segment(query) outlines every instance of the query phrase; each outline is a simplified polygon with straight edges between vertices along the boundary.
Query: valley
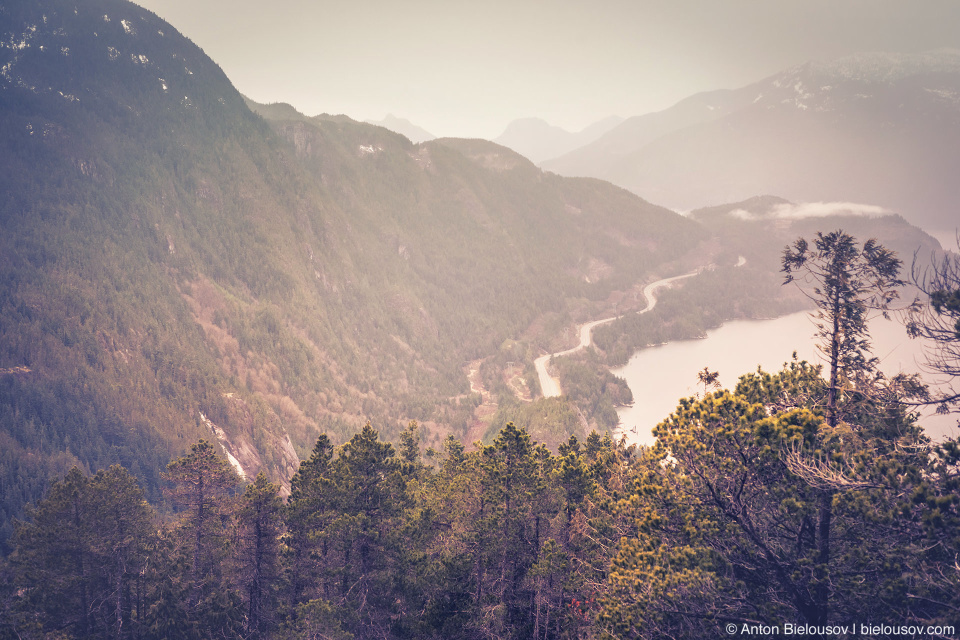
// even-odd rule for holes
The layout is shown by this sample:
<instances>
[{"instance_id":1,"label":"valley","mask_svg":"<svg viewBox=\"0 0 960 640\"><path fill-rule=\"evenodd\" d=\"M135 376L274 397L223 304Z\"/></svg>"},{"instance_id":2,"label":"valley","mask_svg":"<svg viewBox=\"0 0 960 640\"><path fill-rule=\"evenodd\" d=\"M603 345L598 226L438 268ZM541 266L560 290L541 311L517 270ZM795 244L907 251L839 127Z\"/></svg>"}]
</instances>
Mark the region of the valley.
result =
<instances>
[{"instance_id":1,"label":"valley","mask_svg":"<svg viewBox=\"0 0 960 640\"><path fill-rule=\"evenodd\" d=\"M160 497L159 461L174 456L199 436L215 437L251 478L261 471L285 487L297 464L321 432L342 444L369 419L393 439L411 419L423 425L426 445L438 447L447 435L492 438L495 428L562 390L585 429L612 430L617 424L615 407L629 400L629 390L606 371L646 344L695 335L728 319L777 315L797 308L776 286L776 254L792 234L807 232L802 222L777 228L777 241L758 247L751 225L701 213L684 217L604 182L546 173L520 155L487 141L444 138L414 144L396 133L342 116L305 116L288 105L261 105L239 94L212 61L155 16L125 4L119 16L138 30L54 3L43 16L27 2L5 16L8 26L28 25L36 46L6 50L2 215L4 262L3 314L1 366L30 368L31 374L3 376L1 421L12 452L0 475L23 478L26 455L37 452L41 477L56 476L77 462L91 470L111 463L139 461L138 476L153 501ZM754 269L713 273L661 313L634 315L655 298L643 285L665 273L686 273L708 261L731 264L740 255L749 256ZM557 387L542 393L545 353L565 353ZM9 503L3 531L10 533L9 517L42 491L43 481ZM883 223L881 239L914 238L898 223ZM44 49L57 41L72 52L50 64ZM585 329L597 349L566 351ZM909 239L902 250L910 254L920 241ZM70 421L54 417L67 405ZM610 320L576 329L598 317Z\"/></svg>"},{"instance_id":2,"label":"valley","mask_svg":"<svg viewBox=\"0 0 960 640\"><path fill-rule=\"evenodd\" d=\"M588 322L577 327L580 343L576 346L566 350L538 357L534 362L540 383L542 397L556 397L561 395L560 387L555 378L548 373L547 366L552 358L561 357L574 354L592 345L592 333L594 328L617 320L618 316ZM643 297L646 301L646 307L634 313L640 314L645 313L653 309L657 300L656 293L659 289L670 286L671 284L698 274L700 270L658 280L648 285L643 288Z\"/></svg>"},{"instance_id":3,"label":"valley","mask_svg":"<svg viewBox=\"0 0 960 640\"><path fill-rule=\"evenodd\" d=\"M960 262L942 241L955 226L960 139L960 54L951 49L916 53L860 53L794 66L737 88L699 92L658 111L563 129L540 117L513 120L496 140L433 135L435 123L317 111L255 99L196 42L156 13L126 0L6 0L0 7L0 638L238 639L688 639L716 636L718 621L823 624L861 614L884 624L908 620L945 628L960 606L960 579L953 570L960 547L960 448L954 426L930 415L957 409ZM356 56L399 77L399 56L375 56L375 34L406 25L402 51L428 50L436 72L467 47L461 20L422 30L384 6L365 15L350 51L295 68L300 89L344 76ZM942 387L924 366L887 368L906 331L922 336ZM241 15L239 6L197 9L198 23ZM304 26L278 5L261 26L287 20L290 34ZM345 4L323 18L350 33ZM893 315L896 338L867 318ZM357 100L377 88L355 74ZM531 73L502 89L515 92L537 78ZM554 61L566 70L586 63L575 56ZM446 78L450 101L466 89ZM497 21L499 45L511 26Z\"/></svg>"}]
</instances>

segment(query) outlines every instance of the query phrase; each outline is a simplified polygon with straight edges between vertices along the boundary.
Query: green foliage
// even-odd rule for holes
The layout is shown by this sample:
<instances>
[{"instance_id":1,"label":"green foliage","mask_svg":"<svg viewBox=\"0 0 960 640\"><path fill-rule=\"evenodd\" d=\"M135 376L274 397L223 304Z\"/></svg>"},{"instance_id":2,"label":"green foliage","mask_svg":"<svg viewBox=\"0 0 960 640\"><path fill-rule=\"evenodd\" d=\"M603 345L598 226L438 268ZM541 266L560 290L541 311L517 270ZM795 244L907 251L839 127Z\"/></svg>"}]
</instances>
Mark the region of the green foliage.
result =
<instances>
[{"instance_id":1,"label":"green foliage","mask_svg":"<svg viewBox=\"0 0 960 640\"><path fill-rule=\"evenodd\" d=\"M342 445L369 420L393 440L411 419L465 435L474 420L462 364L492 355L506 339L515 340L541 317L607 299L611 292L629 286L706 234L697 224L601 182L554 177L489 142L446 141L417 146L390 132L343 118L302 118L267 122L252 113L217 65L178 32L149 11L120 0L93 0L77 7L63 0L12 0L0 12L1 39L15 43L29 31L30 47L0 50L0 172L0 481L10 488L0 499L0 546L26 503L40 499L49 481L77 464L88 471L121 463L138 477L151 501L161 502L163 462L183 454L191 442L211 436L202 412L236 450L248 451L247 468L285 486L297 462L290 450L306 454L321 431Z\"/></svg>"},{"instance_id":2,"label":"green foliage","mask_svg":"<svg viewBox=\"0 0 960 640\"><path fill-rule=\"evenodd\" d=\"M298 606L296 610L296 622L275 636L281 640L300 640L304 638L330 640L352 640L355 636L343 629L340 613L334 606L323 600L311 600Z\"/></svg>"},{"instance_id":3,"label":"green foliage","mask_svg":"<svg viewBox=\"0 0 960 640\"><path fill-rule=\"evenodd\" d=\"M960 317L960 291L938 290L932 295L930 303L933 308L935 313L953 318ZM960 318L954 322L953 326L956 336L960 339Z\"/></svg>"},{"instance_id":4,"label":"green foliage","mask_svg":"<svg viewBox=\"0 0 960 640\"><path fill-rule=\"evenodd\" d=\"M276 594L280 572L279 555L279 541L283 526L283 503L279 494L279 486L268 482L261 472L253 482L247 486L242 496L238 513L239 532L237 568L242 588L247 600L247 613L245 627L247 637L257 638L263 636L275 624L274 613L277 605Z\"/></svg>"},{"instance_id":5,"label":"green foliage","mask_svg":"<svg viewBox=\"0 0 960 640\"><path fill-rule=\"evenodd\" d=\"M577 407L568 400L561 398L541 398L531 403L503 402L494 416L484 435L483 441L491 443L509 423L521 424L526 431L550 448L555 449L571 435L586 436L586 426Z\"/></svg>"},{"instance_id":6,"label":"green foliage","mask_svg":"<svg viewBox=\"0 0 960 640\"><path fill-rule=\"evenodd\" d=\"M122 630L142 625L142 612L137 604L143 595L138 577L147 567L153 515L135 479L121 466L112 466L89 479L75 466L63 479L53 483L46 497L27 514L31 521L19 524L15 540L17 551L12 558L16 583L20 586L17 628L28 629L34 625L44 631L66 630L75 638L120 637Z\"/></svg>"},{"instance_id":7,"label":"green foliage","mask_svg":"<svg viewBox=\"0 0 960 640\"><path fill-rule=\"evenodd\" d=\"M296 559L291 579L292 595L296 602L333 599L339 603L344 629L361 636L387 633L407 598L416 597L416 592L403 589L403 578L407 557L400 537L404 533L403 517L408 501L401 461L396 458L392 445L379 441L377 433L368 423L362 431L341 447L334 459L327 439L321 436L310 460L303 463L293 481L288 520L291 537L288 542L291 556Z\"/></svg>"},{"instance_id":8,"label":"green foliage","mask_svg":"<svg viewBox=\"0 0 960 640\"><path fill-rule=\"evenodd\" d=\"M401 456L368 425L339 448L323 435L294 477L285 509L277 487L260 474L236 501L220 497L216 520L200 538L200 557L218 559L218 566L196 561L197 504L195 468L214 478L229 470L202 441L169 466L178 502L188 507L181 519L156 526L134 478L119 466L87 478L76 468L55 484L18 530L15 551L0 573L11 576L13 589L0 589L5 617L0 632L15 638L54 632L66 637L449 638L706 637L723 624L827 623L862 616L891 625L908 618L926 624L951 624L960 586L950 569L960 547L956 441L931 449L897 402L881 411L882 399L863 410L845 412L858 422L830 427L823 418L828 385L807 363L793 362L780 373L744 375L736 389L685 400L657 430L658 444L638 452L595 432L560 443L555 454L511 422L489 444L469 452L451 435L431 467L420 462L414 423L407 427ZM832 518L826 531L819 517L823 496L830 496ZM832 542L829 557L821 551L825 532Z\"/></svg>"},{"instance_id":9,"label":"green foliage","mask_svg":"<svg viewBox=\"0 0 960 640\"><path fill-rule=\"evenodd\" d=\"M329 625L331 620L341 621L341 631L359 636L377 633L398 637L574 637L590 625L581 603L591 600L589 585L603 579L605 562L601 557L615 542L590 526L587 519L603 515L591 502L624 462L610 436L591 435L583 448L575 436L560 444L558 457L533 441L526 431L509 422L487 447L468 453L455 437L449 437L435 468L413 465L379 442L369 427L337 451L322 437L312 457L303 463L293 482L287 521L292 609L286 626L292 631L306 624ZM378 493L376 513L351 506L370 503L355 493L362 486ZM307 622L301 609L307 605L325 613L320 622ZM357 557L365 543L378 559L364 567ZM353 468L379 469L375 478L347 470ZM365 591L367 606L359 609L356 598ZM602 530L618 536L620 531L605 526ZM389 526L373 527L374 517Z\"/></svg>"},{"instance_id":10,"label":"green foliage","mask_svg":"<svg viewBox=\"0 0 960 640\"><path fill-rule=\"evenodd\" d=\"M938 371L953 380L960 372L960 263L955 254L944 254L938 259L934 259L928 269L923 269L915 257L912 276L914 283L921 293L908 309L907 330L912 337L924 337L932 347L927 350L927 364L930 369ZM938 404L941 411L946 411L960 400L960 393L951 385L946 385L944 389L935 389L928 401Z\"/></svg>"},{"instance_id":11,"label":"green foliage","mask_svg":"<svg viewBox=\"0 0 960 640\"><path fill-rule=\"evenodd\" d=\"M867 322L870 310L878 310L886 314L892 302L898 298L897 288L905 284L899 277L901 262L893 253L871 238L860 247L852 236L841 231L826 234L818 233L813 248L801 237L784 249L782 270L785 284L794 282L799 273L799 281L812 287L811 298L817 308L819 347L828 359L830 378L830 395L827 408L829 425L836 426L839 376L844 375L851 378L867 374L875 368L877 360L866 355L870 348Z\"/></svg>"},{"instance_id":12,"label":"green foliage","mask_svg":"<svg viewBox=\"0 0 960 640\"><path fill-rule=\"evenodd\" d=\"M632 393L624 380L612 374L593 349L588 349L583 357L575 358L566 357L557 359L552 363L560 380L564 393L595 425L600 430L612 431L620 424L616 408L633 403Z\"/></svg>"},{"instance_id":13,"label":"green foliage","mask_svg":"<svg viewBox=\"0 0 960 640\"><path fill-rule=\"evenodd\" d=\"M219 597L224 579L223 564L229 553L228 540L235 509L231 494L239 481L237 474L224 459L217 454L212 444L203 439L192 446L190 454L172 461L163 477L170 485L167 492L172 502L183 511L178 533L180 551L184 553L190 568L189 591L189 606L199 612L198 617L221 615L220 609L230 607L222 603Z\"/></svg>"},{"instance_id":14,"label":"green foliage","mask_svg":"<svg viewBox=\"0 0 960 640\"><path fill-rule=\"evenodd\" d=\"M812 366L795 362L779 373L744 376L733 393L724 391L682 401L676 412L656 428L657 445L646 454L629 508L639 521L638 536L624 540L610 573L609 589L599 620L608 637L630 633L642 637L699 637L716 632L722 624L827 624L859 616L894 623L905 619L940 620L950 605L909 598L905 594L936 591L941 598L946 585L931 575L931 557L918 541L922 516L906 496L923 486L929 463L925 439L894 397L884 411L877 405L844 412L847 421L832 427L825 420L829 386Z\"/></svg>"}]
</instances>

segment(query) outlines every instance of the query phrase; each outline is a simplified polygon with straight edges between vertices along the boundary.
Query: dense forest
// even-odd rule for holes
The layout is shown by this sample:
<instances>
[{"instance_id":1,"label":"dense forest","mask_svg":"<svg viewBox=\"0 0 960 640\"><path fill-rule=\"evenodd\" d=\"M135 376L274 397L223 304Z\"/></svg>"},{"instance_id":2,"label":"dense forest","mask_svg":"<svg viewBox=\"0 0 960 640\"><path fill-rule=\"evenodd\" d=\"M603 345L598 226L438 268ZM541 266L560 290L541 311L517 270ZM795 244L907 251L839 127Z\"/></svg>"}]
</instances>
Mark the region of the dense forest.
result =
<instances>
[{"instance_id":1,"label":"dense forest","mask_svg":"<svg viewBox=\"0 0 960 640\"><path fill-rule=\"evenodd\" d=\"M450 433L467 442L483 437L501 403L526 402L537 393L493 369L495 363L520 363L558 339L566 319L591 314L621 288L676 268L708 233L700 225L601 181L569 179L547 174L507 149L482 141L441 140L418 146L384 129L339 117L307 118L285 109L269 121L253 112L216 64L176 29L149 12L126 1L13 0L0 5L0 481L0 553L7 553L13 518L74 465L89 473L120 463L136 477L153 504L165 503L160 470L201 438L217 442L252 479L261 471L287 493L291 477L321 432L343 445L369 421L393 441L409 420L417 420L429 445L438 447ZM467 375L482 368L486 393L473 392ZM500 358L506 344L522 344L523 358ZM587 425L610 426L586 412Z\"/></svg>"},{"instance_id":2,"label":"dense forest","mask_svg":"<svg viewBox=\"0 0 960 640\"><path fill-rule=\"evenodd\" d=\"M955 625L960 582L952 564L960 549L956 466L960 461L956 441L933 447L896 402L847 408L847 422L827 430L822 408L827 386L816 368L796 361L780 373L744 375L736 389L687 400L657 429L658 445L638 450L594 433L562 443L555 454L509 422L490 444L468 452L455 437L422 453L416 422L403 431L397 450L368 426L339 448L323 435L294 477L288 501L262 474L241 488L234 472L205 440L168 465L163 480L176 514L162 518L149 506L134 477L117 465L88 476L75 468L54 485L17 528L14 552L3 566L0 637L143 638L699 638L718 634L723 624L824 624L860 620L874 624ZM832 523L817 525L816 508L825 495L833 502ZM828 559L820 551L825 530L832 543Z\"/></svg>"},{"instance_id":3,"label":"dense forest","mask_svg":"<svg viewBox=\"0 0 960 640\"><path fill-rule=\"evenodd\" d=\"M89 476L76 467L55 483L17 526L13 552L3 564L0 637L143 638L700 638L718 634L776 637L789 628L817 637L883 636L856 625L904 630L899 634L950 637L955 633L960 596L956 557L960 550L960 442L930 442L910 409L919 402L954 406L960 396L948 389L928 389L915 377L884 378L868 350L868 312L890 310L901 284L899 258L872 239L862 244L840 231L797 240L782 253L785 281L808 278L817 283L818 338L829 356L824 367L794 360L778 372L743 375L734 390L714 390L686 399L655 429L656 445L637 448L596 433L569 437L552 451L512 422L470 452L451 434L439 449L423 446L419 425L411 421L393 447L368 424L341 447L322 434L294 476L288 499L262 474L244 483L205 439L166 466L163 489L174 511L160 514L150 506L135 478L119 464ZM908 306L911 330L936 336L940 370L955 372L960 334L960 262L948 256L915 282L931 298Z\"/></svg>"},{"instance_id":4,"label":"dense forest","mask_svg":"<svg viewBox=\"0 0 960 640\"><path fill-rule=\"evenodd\" d=\"M213 60L161 18L126 1L11 0L0 5L0 480L0 553L8 553L13 519L74 465L89 473L120 463L136 477L152 504L165 504L160 470L201 438L217 442L250 479L262 471L286 493L292 475L321 432L342 446L369 421L393 442L411 419L419 422L427 445L439 448L448 435L489 443L507 421L523 422L536 440L555 446L570 435L614 429L616 405L629 401L629 392L604 369L636 346L697 332L731 317L773 315L796 306L775 285L776 266L753 258L749 229L702 216L684 217L599 180L556 177L509 150L485 141L444 139L417 145L397 134L341 116L306 117L285 105L257 105L244 99ZM532 363L537 356L570 347L577 323L619 313L625 320L597 332L598 351L555 366L567 395L559 401L542 403ZM645 283L713 263L719 268L667 295L657 316L628 316L645 305L641 292ZM883 242L916 232L902 221L877 233ZM748 256L747 267L733 270L739 254Z\"/></svg>"}]
</instances>

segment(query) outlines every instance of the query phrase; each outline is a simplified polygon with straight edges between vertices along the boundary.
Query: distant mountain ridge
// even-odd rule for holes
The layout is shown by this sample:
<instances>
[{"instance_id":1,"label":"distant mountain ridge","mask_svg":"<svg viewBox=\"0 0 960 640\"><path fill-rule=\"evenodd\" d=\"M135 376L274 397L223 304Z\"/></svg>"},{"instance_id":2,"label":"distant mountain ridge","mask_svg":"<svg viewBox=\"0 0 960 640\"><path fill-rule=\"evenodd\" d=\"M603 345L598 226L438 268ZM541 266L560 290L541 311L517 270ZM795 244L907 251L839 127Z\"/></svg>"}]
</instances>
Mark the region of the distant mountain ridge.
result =
<instances>
[{"instance_id":1,"label":"distant mountain ridge","mask_svg":"<svg viewBox=\"0 0 960 640\"><path fill-rule=\"evenodd\" d=\"M256 102L248 97L243 96L245 103L250 110L268 120L284 120L308 122L327 121L358 122L348 116L341 114L337 115L321 114L314 116L309 116L302 113L290 104L281 102L264 104ZM382 127L390 131L402 135L415 144L435 139L436 137L407 120L388 115L383 121L364 121L368 124Z\"/></svg>"},{"instance_id":2,"label":"distant mountain ridge","mask_svg":"<svg viewBox=\"0 0 960 640\"><path fill-rule=\"evenodd\" d=\"M496 143L510 148L524 156L536 164L590 143L621 123L623 119L617 116L610 116L592 124L579 132L573 133L552 125L539 118L525 118L512 121L501 135L494 139Z\"/></svg>"},{"instance_id":3,"label":"distant mountain ridge","mask_svg":"<svg viewBox=\"0 0 960 640\"><path fill-rule=\"evenodd\" d=\"M749 104L753 95L748 91L717 90L698 94L685 99L666 110L629 118L604 134L592 143L561 156L552 158L541 163L544 168L564 175L580 173L596 177L616 170L623 158L662 136L687 127L721 118Z\"/></svg>"},{"instance_id":4,"label":"distant mountain ridge","mask_svg":"<svg viewBox=\"0 0 960 640\"><path fill-rule=\"evenodd\" d=\"M392 114L388 114L384 119L379 121L367 120L365 122L376 126L380 126L399 134L403 135L415 144L436 139L436 136L406 119L397 117Z\"/></svg>"},{"instance_id":5,"label":"distant mountain ridge","mask_svg":"<svg viewBox=\"0 0 960 640\"><path fill-rule=\"evenodd\" d=\"M956 203L960 198L960 184L952 177L960 163L960 53L952 49L913 54L864 53L827 62L809 62L738 90L698 94L664 111L630 119L591 144L542 165L563 175L587 175L609 180L666 206L686 210L720 202L741 200L760 193L774 193L794 201L854 201L871 203L902 212L911 222L939 230L956 225Z\"/></svg>"}]
</instances>

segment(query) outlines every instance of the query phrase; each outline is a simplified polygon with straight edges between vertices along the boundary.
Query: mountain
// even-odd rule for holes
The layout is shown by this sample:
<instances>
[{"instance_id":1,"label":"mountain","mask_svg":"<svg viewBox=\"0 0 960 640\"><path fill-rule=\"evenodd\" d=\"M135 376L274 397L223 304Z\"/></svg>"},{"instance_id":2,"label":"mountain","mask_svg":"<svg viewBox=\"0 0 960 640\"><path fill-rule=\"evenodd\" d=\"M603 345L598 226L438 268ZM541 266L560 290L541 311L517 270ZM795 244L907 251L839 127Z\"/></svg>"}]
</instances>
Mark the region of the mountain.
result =
<instances>
[{"instance_id":1,"label":"mountain","mask_svg":"<svg viewBox=\"0 0 960 640\"><path fill-rule=\"evenodd\" d=\"M811 240L818 231L826 232L841 229L860 240L875 238L885 247L895 252L904 264L904 276L909 273L911 260L915 260L920 268L927 266L932 258L941 253L942 247L937 239L904 219L901 215L889 212L877 206L849 202L813 203L796 203L774 196L757 196L744 201L711 206L691 211L688 216L711 229L729 251L749 254L751 262L758 263L771 272L778 272L781 265L783 248L800 236Z\"/></svg>"},{"instance_id":2,"label":"mountain","mask_svg":"<svg viewBox=\"0 0 960 640\"><path fill-rule=\"evenodd\" d=\"M687 127L719 119L748 105L755 96L749 91L718 90L694 95L663 111L628 118L590 143L564 154L552 157L541 163L544 168L565 175L581 174L598 176L607 173L615 172L625 157L662 136Z\"/></svg>"},{"instance_id":3,"label":"mountain","mask_svg":"<svg viewBox=\"0 0 960 640\"><path fill-rule=\"evenodd\" d=\"M855 203L794 203L775 196L757 196L744 201L713 206L692 211L688 215L708 229L720 249L711 259L713 267L684 282L683 286L665 290L659 294L656 308L646 314L626 314L612 323L597 327L593 335L598 351L609 366L624 366L637 351L648 346L672 341L706 337L708 331L734 319L769 319L810 307L811 298L795 286L783 287L782 261L784 249L801 237L812 242L818 232L844 231L862 243L871 238L893 251L902 262L901 277L908 279L912 267L922 271L944 257L938 240L899 216L875 206ZM900 302L905 304L914 297L915 292L901 292Z\"/></svg>"},{"instance_id":4,"label":"mountain","mask_svg":"<svg viewBox=\"0 0 960 640\"><path fill-rule=\"evenodd\" d=\"M154 14L124 0L9 0L0 6L0 487L0 546L25 504L41 496L48 482L76 464L90 472L118 462L133 471L154 502L162 502L160 471L200 437L216 441L240 471L285 483L321 432L342 443L370 420L390 439L411 419L419 420L427 432L424 444L439 447L445 435L473 436L479 398L467 378L470 365L497 355L522 362L556 337L571 319L607 304L611 296L659 273L668 273L709 234L698 224L604 182L546 174L515 152L486 141L445 139L415 145L401 135L342 116L305 116L279 104L255 114L222 71L203 51Z\"/></svg>"},{"instance_id":5,"label":"mountain","mask_svg":"<svg viewBox=\"0 0 960 640\"><path fill-rule=\"evenodd\" d=\"M251 111L265 118L300 120L308 121L309 117L299 112L291 104L279 102L277 103L264 104L258 103L243 95L244 102Z\"/></svg>"},{"instance_id":6,"label":"mountain","mask_svg":"<svg viewBox=\"0 0 960 640\"><path fill-rule=\"evenodd\" d=\"M315 120L331 120L343 122L354 122L353 118L343 115L334 116L327 114L311 117L301 113L288 103L275 103L265 104L257 103L244 95L244 101L250 110L268 120L288 120L309 122ZM435 139L435 136L407 120L388 115L383 121L366 121L367 124L381 127L402 135L415 144Z\"/></svg>"},{"instance_id":7,"label":"mountain","mask_svg":"<svg viewBox=\"0 0 960 640\"><path fill-rule=\"evenodd\" d=\"M493 141L510 148L536 163L561 155L590 143L621 123L623 119L616 116L610 116L591 125L576 134L550 124L539 118L518 119L510 123L502 134Z\"/></svg>"},{"instance_id":8,"label":"mountain","mask_svg":"<svg viewBox=\"0 0 960 640\"><path fill-rule=\"evenodd\" d=\"M740 200L762 193L774 193L794 201L863 201L899 212L916 224L933 229L952 229L956 224L956 207L960 186L952 177L960 157L960 51L944 50L914 54L861 54L823 63L813 61L738 90L697 95L661 113L630 119L590 145L542 165L563 175L586 175L607 179L661 204L683 210Z\"/></svg>"},{"instance_id":9,"label":"mountain","mask_svg":"<svg viewBox=\"0 0 960 640\"><path fill-rule=\"evenodd\" d=\"M389 114L382 120L378 121L367 120L366 123L382 127L404 136L414 143L426 142L437 138L433 134L405 119Z\"/></svg>"}]
</instances>

